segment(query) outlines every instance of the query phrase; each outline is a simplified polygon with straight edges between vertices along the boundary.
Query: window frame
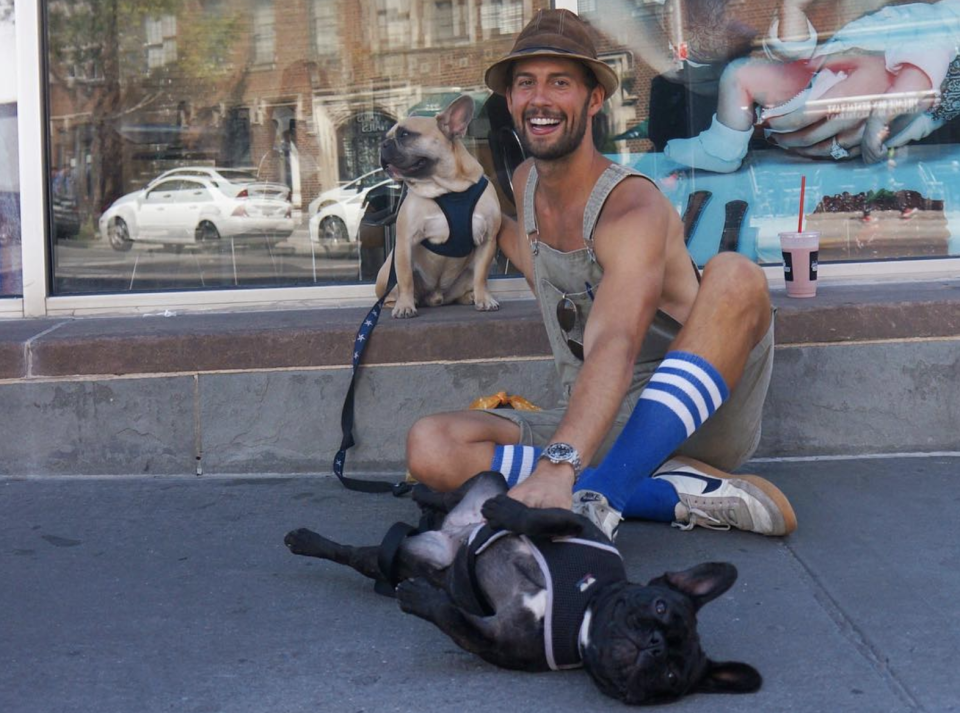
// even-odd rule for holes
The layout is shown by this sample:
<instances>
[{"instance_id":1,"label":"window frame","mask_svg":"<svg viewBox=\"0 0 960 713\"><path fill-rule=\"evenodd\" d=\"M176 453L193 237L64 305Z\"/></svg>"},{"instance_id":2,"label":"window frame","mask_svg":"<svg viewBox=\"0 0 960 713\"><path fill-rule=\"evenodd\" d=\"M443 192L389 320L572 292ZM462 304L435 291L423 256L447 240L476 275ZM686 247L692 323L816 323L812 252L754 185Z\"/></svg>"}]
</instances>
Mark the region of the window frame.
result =
<instances>
[{"instance_id":1,"label":"window frame","mask_svg":"<svg viewBox=\"0 0 960 713\"><path fill-rule=\"evenodd\" d=\"M162 313L166 311L209 311L226 309L344 307L368 306L375 301L374 284L356 284L151 293L146 292L57 296L51 294L51 257L49 252L46 183L45 169L48 164L47 127L43 10L40 0L17 0L15 7L19 88L18 107L21 203L23 296L0 299L0 318ZM852 263L825 263L820 265L820 279L827 282L851 284L929 280L960 276L960 257ZM491 281L491 291L500 299L533 299L523 278L502 278ZM783 287L781 266L771 265L763 268L772 287ZM555 7L576 10L577 0L555 0Z\"/></svg>"}]
</instances>

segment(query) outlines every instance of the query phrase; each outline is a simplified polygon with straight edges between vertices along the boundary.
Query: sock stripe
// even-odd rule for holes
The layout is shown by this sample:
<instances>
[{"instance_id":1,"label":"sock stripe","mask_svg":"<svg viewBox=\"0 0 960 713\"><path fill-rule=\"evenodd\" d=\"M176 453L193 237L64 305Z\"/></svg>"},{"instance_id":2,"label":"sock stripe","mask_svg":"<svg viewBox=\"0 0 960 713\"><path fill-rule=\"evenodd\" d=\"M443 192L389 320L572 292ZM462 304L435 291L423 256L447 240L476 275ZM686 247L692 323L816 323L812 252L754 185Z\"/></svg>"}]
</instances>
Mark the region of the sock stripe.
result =
<instances>
[{"instance_id":1,"label":"sock stripe","mask_svg":"<svg viewBox=\"0 0 960 713\"><path fill-rule=\"evenodd\" d=\"M686 391L675 386L664 384L657 384L652 388L671 395L679 400L685 407L693 420L695 429L701 427L703 420L693 400ZM708 415L714 411L708 407Z\"/></svg>"},{"instance_id":2,"label":"sock stripe","mask_svg":"<svg viewBox=\"0 0 960 713\"><path fill-rule=\"evenodd\" d=\"M494 449L494 455L489 469L502 473L507 480L508 485L512 487L526 478L535 468L537 459L542 451L542 449L530 446L516 445L497 445Z\"/></svg>"},{"instance_id":3,"label":"sock stripe","mask_svg":"<svg viewBox=\"0 0 960 713\"><path fill-rule=\"evenodd\" d=\"M514 446L504 446L503 451L501 464L498 470L509 478L513 471L514 451Z\"/></svg>"},{"instance_id":4,"label":"sock stripe","mask_svg":"<svg viewBox=\"0 0 960 713\"><path fill-rule=\"evenodd\" d=\"M491 464L491 470L501 472L503 458L503 454L504 450L502 446L494 446L494 455Z\"/></svg>"},{"instance_id":5,"label":"sock stripe","mask_svg":"<svg viewBox=\"0 0 960 713\"><path fill-rule=\"evenodd\" d=\"M534 448L524 447L522 454L522 461L520 470L527 473L532 472L534 465Z\"/></svg>"},{"instance_id":6,"label":"sock stripe","mask_svg":"<svg viewBox=\"0 0 960 713\"><path fill-rule=\"evenodd\" d=\"M707 391L712 401L714 410L720 406L725 398L713 377L703 368L689 361L676 358L667 358L661 364L659 368L670 368L686 372L697 378ZM727 387L724 383L724 391Z\"/></svg>"},{"instance_id":7,"label":"sock stripe","mask_svg":"<svg viewBox=\"0 0 960 713\"><path fill-rule=\"evenodd\" d=\"M655 375L660 373L672 375L683 380L699 392L707 409L708 414L712 414L716 410L714 396L703 382L685 370L667 367L658 369L655 373ZM721 400L723 400L723 396L721 392Z\"/></svg>"},{"instance_id":8,"label":"sock stripe","mask_svg":"<svg viewBox=\"0 0 960 713\"><path fill-rule=\"evenodd\" d=\"M655 388L660 384L665 384L679 389L689 397L696 409L699 416L699 423L702 424L708 417L711 413L713 409L708 409L708 405L702 392L693 384L688 379L673 373L662 373L658 371L651 378L647 386L648 389L652 387Z\"/></svg>"},{"instance_id":9,"label":"sock stripe","mask_svg":"<svg viewBox=\"0 0 960 713\"><path fill-rule=\"evenodd\" d=\"M673 412L682 423L686 433L686 437L690 436L696 428L695 420L691 411L681 400L672 394L662 390L646 388L640 395L640 400L646 400L658 402L665 406Z\"/></svg>"}]
</instances>

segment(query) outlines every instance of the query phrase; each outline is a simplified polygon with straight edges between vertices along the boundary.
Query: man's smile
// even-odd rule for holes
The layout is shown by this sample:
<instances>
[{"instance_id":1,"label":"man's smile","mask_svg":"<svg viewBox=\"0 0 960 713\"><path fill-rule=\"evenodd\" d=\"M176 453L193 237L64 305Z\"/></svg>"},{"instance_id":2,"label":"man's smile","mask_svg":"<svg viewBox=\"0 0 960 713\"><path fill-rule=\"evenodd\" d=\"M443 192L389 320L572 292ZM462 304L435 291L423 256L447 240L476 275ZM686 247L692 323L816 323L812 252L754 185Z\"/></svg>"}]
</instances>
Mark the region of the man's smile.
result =
<instances>
[{"instance_id":1,"label":"man's smile","mask_svg":"<svg viewBox=\"0 0 960 713\"><path fill-rule=\"evenodd\" d=\"M538 136L548 135L557 129L563 121L559 118L544 116L528 117L527 122L528 129L531 134Z\"/></svg>"}]
</instances>

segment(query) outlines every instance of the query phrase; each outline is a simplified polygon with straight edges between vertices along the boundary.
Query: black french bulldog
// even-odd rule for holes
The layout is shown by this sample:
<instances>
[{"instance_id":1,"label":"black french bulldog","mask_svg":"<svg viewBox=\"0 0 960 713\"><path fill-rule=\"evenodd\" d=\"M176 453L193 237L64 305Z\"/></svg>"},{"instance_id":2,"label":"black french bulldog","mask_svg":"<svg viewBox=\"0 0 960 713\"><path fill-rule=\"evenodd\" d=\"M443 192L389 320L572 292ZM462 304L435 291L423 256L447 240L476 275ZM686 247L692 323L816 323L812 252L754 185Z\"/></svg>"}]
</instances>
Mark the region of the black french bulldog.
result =
<instances>
[{"instance_id":1,"label":"black french bulldog","mask_svg":"<svg viewBox=\"0 0 960 713\"><path fill-rule=\"evenodd\" d=\"M563 509L532 509L506 495L507 485L499 473L484 471L453 492L440 494L417 485L413 497L427 513L445 514L439 527L402 539L391 564L384 566L381 547L352 547L338 544L304 528L286 534L285 543L294 554L316 557L347 565L368 577L382 580L391 569L401 609L434 623L464 649L499 667L533 671L584 666L604 693L629 704L664 703L693 692L747 693L759 690L762 680L757 670L745 663L710 661L701 648L696 626L696 611L731 587L738 573L732 564L706 563L681 572L669 572L644 585L628 583L619 553L597 528L585 518Z\"/></svg>"}]
</instances>

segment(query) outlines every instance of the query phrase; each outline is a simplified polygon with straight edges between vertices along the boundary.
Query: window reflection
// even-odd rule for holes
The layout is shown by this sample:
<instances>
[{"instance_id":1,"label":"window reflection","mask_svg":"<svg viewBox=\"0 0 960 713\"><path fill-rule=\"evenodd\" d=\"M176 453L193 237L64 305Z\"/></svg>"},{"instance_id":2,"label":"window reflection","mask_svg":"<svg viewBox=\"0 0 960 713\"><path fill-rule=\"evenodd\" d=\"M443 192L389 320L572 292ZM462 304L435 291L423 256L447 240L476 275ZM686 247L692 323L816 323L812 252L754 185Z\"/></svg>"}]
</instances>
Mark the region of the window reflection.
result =
<instances>
[{"instance_id":1,"label":"window reflection","mask_svg":"<svg viewBox=\"0 0 960 713\"><path fill-rule=\"evenodd\" d=\"M473 94L480 109L490 95L481 84L485 63L509 50L514 36L545 0L489 0L320 0L291 4L262 0L144 0L133 4L48 2L50 187L55 292L68 293L346 283L373 279L391 246L391 215L399 200L400 188L379 169L379 146L387 129L410 112L436 113L464 90ZM501 110L496 128L481 111L471 128L470 148L485 158L492 177L503 164L504 149L493 152L490 137L509 123Z\"/></svg>"},{"instance_id":2,"label":"window reflection","mask_svg":"<svg viewBox=\"0 0 960 713\"><path fill-rule=\"evenodd\" d=\"M431 116L461 93L471 93L478 108L466 140L497 186L506 212L513 212L512 170L523 158L502 97L490 97L481 80L486 66L510 50L516 33L549 0L314 0L288 4L265 0L141 0L135 3L50 2L46 5L49 58L49 189L56 293L350 283L370 279L391 245L388 208L396 203L399 188L379 172L379 145L388 127L411 112ZM960 217L953 192L960 190L960 159L954 150L960 106L960 62L955 15L960 1L888 4L880 0L790 0L579 0L579 10L600 32L600 55L623 80L597 120L598 146L612 160L635 166L655 179L684 219L690 251L701 265L720 250L737 250L761 262L779 262L776 233L796 225L801 174L806 176L808 222L825 233L821 260L861 260L952 255L960 253ZM713 118L727 121L725 85L748 86L750 111L740 115L746 148L730 165L708 159ZM146 213L159 181L193 183L204 199L174 204L162 229L151 229ZM889 132L862 157L868 123ZM783 33L772 25L800 9ZM843 78L824 88L826 71Z\"/></svg>"},{"instance_id":3,"label":"window reflection","mask_svg":"<svg viewBox=\"0 0 960 713\"><path fill-rule=\"evenodd\" d=\"M18 296L22 293L19 160L17 119L16 54L16 42L12 0L0 0L0 65L6 69L0 73L0 297Z\"/></svg>"}]
</instances>

